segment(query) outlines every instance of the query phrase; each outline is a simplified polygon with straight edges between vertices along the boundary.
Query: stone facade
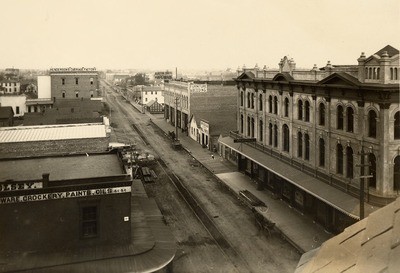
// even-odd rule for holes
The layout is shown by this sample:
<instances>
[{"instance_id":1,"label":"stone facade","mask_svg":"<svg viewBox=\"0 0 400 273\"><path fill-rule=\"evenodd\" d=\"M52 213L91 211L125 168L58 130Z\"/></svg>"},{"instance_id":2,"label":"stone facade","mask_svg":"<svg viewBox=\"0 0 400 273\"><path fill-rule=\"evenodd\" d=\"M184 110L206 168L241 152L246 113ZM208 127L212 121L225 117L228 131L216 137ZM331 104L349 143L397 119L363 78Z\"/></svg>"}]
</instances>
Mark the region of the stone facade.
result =
<instances>
[{"instance_id":1,"label":"stone facade","mask_svg":"<svg viewBox=\"0 0 400 273\"><path fill-rule=\"evenodd\" d=\"M399 194L400 188L399 172L400 168L400 116L399 93L399 51L388 46L367 58L363 52L356 65L348 66L336 66L329 63L321 69L296 70L294 61L286 57L281 60L278 70L271 70L255 68L238 70L237 86L238 106L237 128L240 135L244 137L256 138L259 145L268 147L297 164L301 165L313 172L320 172L345 188L359 188L361 175L373 174L368 180L368 191L371 197L392 199ZM358 165L369 165L362 168Z\"/></svg>"}]
</instances>

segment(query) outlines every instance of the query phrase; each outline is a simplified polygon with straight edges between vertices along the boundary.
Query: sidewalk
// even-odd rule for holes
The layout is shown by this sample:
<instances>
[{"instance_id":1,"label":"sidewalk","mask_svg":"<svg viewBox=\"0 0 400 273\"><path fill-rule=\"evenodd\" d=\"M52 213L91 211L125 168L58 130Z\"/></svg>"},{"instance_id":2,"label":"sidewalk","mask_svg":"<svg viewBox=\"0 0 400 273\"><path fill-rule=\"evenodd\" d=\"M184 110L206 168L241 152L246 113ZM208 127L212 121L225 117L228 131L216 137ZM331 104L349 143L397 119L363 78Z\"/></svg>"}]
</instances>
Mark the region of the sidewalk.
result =
<instances>
[{"instance_id":1,"label":"sidewalk","mask_svg":"<svg viewBox=\"0 0 400 273\"><path fill-rule=\"evenodd\" d=\"M295 247L302 253L307 252L318 247L324 242L333 236L325 231L322 226L318 225L309 217L292 208L282 200L274 198L271 192L266 190L258 191L254 182L247 176L237 171L237 167L222 158L218 155L204 148L198 143L179 131L178 137L183 147L187 150L205 167L213 173L216 177L230 188L235 194L239 195L239 190L248 190L267 205L267 209L260 207L256 208L262 215L270 221L276 223L275 228ZM153 115L146 112L145 114L150 118L155 125L165 132L174 131L174 127L166 122L161 115ZM214 159L210 156L214 154ZM136 106L132 103L135 108Z\"/></svg>"}]
</instances>

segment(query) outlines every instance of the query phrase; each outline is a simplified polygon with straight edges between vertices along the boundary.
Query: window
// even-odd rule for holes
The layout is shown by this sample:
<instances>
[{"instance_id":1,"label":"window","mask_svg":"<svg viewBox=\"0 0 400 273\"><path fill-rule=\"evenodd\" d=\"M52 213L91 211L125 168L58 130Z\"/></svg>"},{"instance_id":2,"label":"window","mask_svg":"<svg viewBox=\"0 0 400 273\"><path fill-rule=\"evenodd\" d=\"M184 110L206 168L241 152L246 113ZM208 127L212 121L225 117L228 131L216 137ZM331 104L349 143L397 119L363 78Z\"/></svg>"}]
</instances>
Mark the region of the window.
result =
<instances>
[{"instance_id":1,"label":"window","mask_svg":"<svg viewBox=\"0 0 400 273\"><path fill-rule=\"evenodd\" d=\"M304 159L307 160L311 159L310 158L310 141L309 136L310 135L306 134L304 136L305 151L305 155Z\"/></svg>"},{"instance_id":2,"label":"window","mask_svg":"<svg viewBox=\"0 0 400 273\"><path fill-rule=\"evenodd\" d=\"M269 123L269 145L272 146L273 142L273 129L272 129L273 127L271 123Z\"/></svg>"},{"instance_id":3,"label":"window","mask_svg":"<svg viewBox=\"0 0 400 273\"><path fill-rule=\"evenodd\" d=\"M254 136L255 123L254 118L251 118L251 132L250 137L253 138Z\"/></svg>"},{"instance_id":4,"label":"window","mask_svg":"<svg viewBox=\"0 0 400 273\"><path fill-rule=\"evenodd\" d=\"M62 78L61 81L62 81L62 85L65 85L65 78Z\"/></svg>"},{"instance_id":5,"label":"window","mask_svg":"<svg viewBox=\"0 0 400 273\"><path fill-rule=\"evenodd\" d=\"M284 116L287 117L288 117L289 111L289 99L287 98L285 98L284 103Z\"/></svg>"},{"instance_id":6,"label":"window","mask_svg":"<svg viewBox=\"0 0 400 273\"><path fill-rule=\"evenodd\" d=\"M303 140L302 133L300 132L297 133L298 145L298 149L297 154L299 158L302 158L303 154Z\"/></svg>"},{"instance_id":7,"label":"window","mask_svg":"<svg viewBox=\"0 0 400 273\"><path fill-rule=\"evenodd\" d=\"M337 108L337 129L342 130L343 130L343 108L340 104Z\"/></svg>"},{"instance_id":8,"label":"window","mask_svg":"<svg viewBox=\"0 0 400 273\"><path fill-rule=\"evenodd\" d=\"M368 114L368 132L368 136L374 138L376 138L376 126L377 126L376 122L377 116L375 112L376 111L370 110Z\"/></svg>"},{"instance_id":9,"label":"window","mask_svg":"<svg viewBox=\"0 0 400 273\"><path fill-rule=\"evenodd\" d=\"M147 102L147 98L145 98L145 102Z\"/></svg>"},{"instance_id":10,"label":"window","mask_svg":"<svg viewBox=\"0 0 400 273\"><path fill-rule=\"evenodd\" d=\"M352 107L347 107L347 114L346 112L347 120L347 132L353 132L354 130L354 109L353 111Z\"/></svg>"},{"instance_id":11,"label":"window","mask_svg":"<svg viewBox=\"0 0 400 273\"><path fill-rule=\"evenodd\" d=\"M259 96L259 111L263 111L263 97L261 93Z\"/></svg>"},{"instance_id":12,"label":"window","mask_svg":"<svg viewBox=\"0 0 400 273\"><path fill-rule=\"evenodd\" d=\"M289 144L290 142L289 129L288 127L285 123L282 128L283 134L283 149L284 151L289 152L289 146L290 148Z\"/></svg>"},{"instance_id":13,"label":"window","mask_svg":"<svg viewBox=\"0 0 400 273\"><path fill-rule=\"evenodd\" d=\"M325 124L325 105L322 103L320 103L319 106L319 125L324 126Z\"/></svg>"},{"instance_id":14,"label":"window","mask_svg":"<svg viewBox=\"0 0 400 273\"><path fill-rule=\"evenodd\" d=\"M75 78L75 82L77 86L79 82L79 78Z\"/></svg>"},{"instance_id":15,"label":"window","mask_svg":"<svg viewBox=\"0 0 400 273\"><path fill-rule=\"evenodd\" d=\"M278 114L278 100L276 96L274 96L274 114Z\"/></svg>"},{"instance_id":16,"label":"window","mask_svg":"<svg viewBox=\"0 0 400 273\"><path fill-rule=\"evenodd\" d=\"M354 166L353 161L353 151L351 147L347 147L346 150L346 157L347 161L346 166L347 164L346 173L346 177L349 178L353 178L353 170Z\"/></svg>"},{"instance_id":17,"label":"window","mask_svg":"<svg viewBox=\"0 0 400 273\"><path fill-rule=\"evenodd\" d=\"M320 138L319 141L319 165L320 167L324 167L325 165L325 144L324 139Z\"/></svg>"},{"instance_id":18,"label":"window","mask_svg":"<svg viewBox=\"0 0 400 273\"><path fill-rule=\"evenodd\" d=\"M251 93L251 108L254 109L254 102L255 96L254 98L254 93Z\"/></svg>"},{"instance_id":19,"label":"window","mask_svg":"<svg viewBox=\"0 0 400 273\"><path fill-rule=\"evenodd\" d=\"M63 92L62 90L62 98L65 98L65 94L66 95L64 90Z\"/></svg>"},{"instance_id":20,"label":"window","mask_svg":"<svg viewBox=\"0 0 400 273\"><path fill-rule=\"evenodd\" d=\"M250 125L251 127L251 122L250 117L247 117L247 136L250 136L251 129Z\"/></svg>"},{"instance_id":21,"label":"window","mask_svg":"<svg viewBox=\"0 0 400 273\"><path fill-rule=\"evenodd\" d=\"M337 173L339 174L343 174L343 148L341 144L337 144Z\"/></svg>"},{"instance_id":22,"label":"window","mask_svg":"<svg viewBox=\"0 0 400 273\"><path fill-rule=\"evenodd\" d=\"M90 97L93 97L94 96L94 92L92 91L90 91Z\"/></svg>"},{"instance_id":23,"label":"window","mask_svg":"<svg viewBox=\"0 0 400 273\"><path fill-rule=\"evenodd\" d=\"M269 113L272 113L272 96L270 95L268 100L269 104L269 110L268 108Z\"/></svg>"},{"instance_id":24,"label":"window","mask_svg":"<svg viewBox=\"0 0 400 273\"><path fill-rule=\"evenodd\" d=\"M79 96L79 91L76 91L75 94L76 98L80 97Z\"/></svg>"},{"instance_id":25,"label":"window","mask_svg":"<svg viewBox=\"0 0 400 273\"><path fill-rule=\"evenodd\" d=\"M240 93L240 106L243 106L244 99L244 95L242 90Z\"/></svg>"},{"instance_id":26,"label":"window","mask_svg":"<svg viewBox=\"0 0 400 273\"><path fill-rule=\"evenodd\" d=\"M20 107L18 106L16 106L16 114L20 114Z\"/></svg>"},{"instance_id":27,"label":"window","mask_svg":"<svg viewBox=\"0 0 400 273\"><path fill-rule=\"evenodd\" d=\"M298 102L298 120L302 120L303 118L303 103L300 99Z\"/></svg>"},{"instance_id":28,"label":"window","mask_svg":"<svg viewBox=\"0 0 400 273\"><path fill-rule=\"evenodd\" d=\"M94 81L94 79L92 78L90 78L90 84L93 85Z\"/></svg>"},{"instance_id":29,"label":"window","mask_svg":"<svg viewBox=\"0 0 400 273\"><path fill-rule=\"evenodd\" d=\"M147 91L145 91L145 95L147 95Z\"/></svg>"},{"instance_id":30,"label":"window","mask_svg":"<svg viewBox=\"0 0 400 273\"><path fill-rule=\"evenodd\" d=\"M153 91L151 91L151 95L153 95Z\"/></svg>"},{"instance_id":31,"label":"window","mask_svg":"<svg viewBox=\"0 0 400 273\"><path fill-rule=\"evenodd\" d=\"M243 116L241 113L240 120L240 133L243 134L243 123L244 121Z\"/></svg>"},{"instance_id":32,"label":"window","mask_svg":"<svg viewBox=\"0 0 400 273\"><path fill-rule=\"evenodd\" d=\"M157 91L155 91L155 95L157 95Z\"/></svg>"},{"instance_id":33,"label":"window","mask_svg":"<svg viewBox=\"0 0 400 273\"><path fill-rule=\"evenodd\" d=\"M262 142L263 140L263 122L261 119L259 122L259 141Z\"/></svg>"},{"instance_id":34,"label":"window","mask_svg":"<svg viewBox=\"0 0 400 273\"><path fill-rule=\"evenodd\" d=\"M400 139L400 112L397 112L394 116L394 139Z\"/></svg>"},{"instance_id":35,"label":"window","mask_svg":"<svg viewBox=\"0 0 400 273\"><path fill-rule=\"evenodd\" d=\"M376 158L374 154L373 153L369 153L368 157L370 166L369 169L369 174L373 176L370 178L369 179L369 186L372 187L376 188Z\"/></svg>"},{"instance_id":36,"label":"window","mask_svg":"<svg viewBox=\"0 0 400 273\"><path fill-rule=\"evenodd\" d=\"M393 190L399 192L400 188L400 156L396 156L396 158L394 160L394 167L393 184Z\"/></svg>"},{"instance_id":37,"label":"window","mask_svg":"<svg viewBox=\"0 0 400 273\"><path fill-rule=\"evenodd\" d=\"M81 210L81 236L84 238L88 238L97 236L98 231L97 214L97 207L95 206L88 206L86 207L82 207Z\"/></svg>"},{"instance_id":38,"label":"window","mask_svg":"<svg viewBox=\"0 0 400 273\"><path fill-rule=\"evenodd\" d=\"M305 121L309 122L310 120L310 105L309 101L306 100L305 103Z\"/></svg>"},{"instance_id":39,"label":"window","mask_svg":"<svg viewBox=\"0 0 400 273\"><path fill-rule=\"evenodd\" d=\"M278 126L276 125L274 125L274 147L278 147Z\"/></svg>"}]
</instances>

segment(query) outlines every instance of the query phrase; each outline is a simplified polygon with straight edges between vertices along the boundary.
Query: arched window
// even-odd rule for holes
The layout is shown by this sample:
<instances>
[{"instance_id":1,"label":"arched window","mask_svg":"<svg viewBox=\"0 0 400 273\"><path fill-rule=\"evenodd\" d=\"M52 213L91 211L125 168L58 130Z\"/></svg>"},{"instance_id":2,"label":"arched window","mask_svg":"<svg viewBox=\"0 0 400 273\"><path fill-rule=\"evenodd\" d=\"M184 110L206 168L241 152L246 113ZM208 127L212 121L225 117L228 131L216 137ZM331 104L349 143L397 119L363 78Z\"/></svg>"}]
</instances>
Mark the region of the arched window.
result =
<instances>
[{"instance_id":1,"label":"arched window","mask_svg":"<svg viewBox=\"0 0 400 273\"><path fill-rule=\"evenodd\" d=\"M373 68L373 76L372 74L374 80L375 78L376 80L376 68Z\"/></svg>"},{"instance_id":2,"label":"arched window","mask_svg":"<svg viewBox=\"0 0 400 273\"><path fill-rule=\"evenodd\" d=\"M308 134L305 134L304 137L305 153L304 159L307 160L311 159L310 158L310 139Z\"/></svg>"},{"instance_id":3,"label":"arched window","mask_svg":"<svg viewBox=\"0 0 400 273\"><path fill-rule=\"evenodd\" d=\"M247 136L250 136L251 128L251 120L249 116L247 118Z\"/></svg>"},{"instance_id":4,"label":"arched window","mask_svg":"<svg viewBox=\"0 0 400 273\"><path fill-rule=\"evenodd\" d=\"M287 117L289 116L289 99L287 98L285 98L284 103L284 116Z\"/></svg>"},{"instance_id":5,"label":"arched window","mask_svg":"<svg viewBox=\"0 0 400 273\"><path fill-rule=\"evenodd\" d=\"M380 79L380 68L377 68L377 79Z\"/></svg>"},{"instance_id":6,"label":"arched window","mask_svg":"<svg viewBox=\"0 0 400 273\"><path fill-rule=\"evenodd\" d=\"M340 104L337 108L337 129L343 130L343 108Z\"/></svg>"},{"instance_id":7,"label":"arched window","mask_svg":"<svg viewBox=\"0 0 400 273\"><path fill-rule=\"evenodd\" d=\"M310 104L308 100L306 100L305 103L305 121L309 122L310 120Z\"/></svg>"},{"instance_id":8,"label":"arched window","mask_svg":"<svg viewBox=\"0 0 400 273\"><path fill-rule=\"evenodd\" d=\"M299 100L298 103L298 120L302 120L303 118L303 104L302 100Z\"/></svg>"},{"instance_id":9,"label":"arched window","mask_svg":"<svg viewBox=\"0 0 400 273\"><path fill-rule=\"evenodd\" d=\"M376 188L376 158L374 154L372 153L371 152L368 156L370 166L369 169L369 174L373 176L370 178L369 179L369 186L372 187Z\"/></svg>"},{"instance_id":10,"label":"arched window","mask_svg":"<svg viewBox=\"0 0 400 273\"><path fill-rule=\"evenodd\" d=\"M250 101L250 93L247 93L247 108L250 108L250 104L251 106Z\"/></svg>"},{"instance_id":11,"label":"arched window","mask_svg":"<svg viewBox=\"0 0 400 273\"><path fill-rule=\"evenodd\" d=\"M324 126L325 124L325 105L322 103L320 103L319 106L319 125Z\"/></svg>"},{"instance_id":12,"label":"arched window","mask_svg":"<svg viewBox=\"0 0 400 273\"><path fill-rule=\"evenodd\" d=\"M268 112L271 113L272 113L272 96L270 95L268 100L269 104L269 107Z\"/></svg>"},{"instance_id":13,"label":"arched window","mask_svg":"<svg viewBox=\"0 0 400 273\"><path fill-rule=\"evenodd\" d=\"M259 94L259 111L263 111L263 98L262 94Z\"/></svg>"},{"instance_id":14,"label":"arched window","mask_svg":"<svg viewBox=\"0 0 400 273\"><path fill-rule=\"evenodd\" d=\"M365 79L368 79L368 68L365 68Z\"/></svg>"},{"instance_id":15,"label":"arched window","mask_svg":"<svg viewBox=\"0 0 400 273\"><path fill-rule=\"evenodd\" d=\"M254 96L255 98L254 94L255 93L251 93L251 108L254 109Z\"/></svg>"},{"instance_id":16,"label":"arched window","mask_svg":"<svg viewBox=\"0 0 400 273\"><path fill-rule=\"evenodd\" d=\"M368 136L371 137L376 138L376 129L377 123L376 118L377 120L377 115L375 111L371 110L370 110L368 114L368 132Z\"/></svg>"},{"instance_id":17,"label":"arched window","mask_svg":"<svg viewBox=\"0 0 400 273\"><path fill-rule=\"evenodd\" d=\"M240 133L243 134L243 124L244 126L243 122L244 122L243 116L241 113L240 120Z\"/></svg>"},{"instance_id":18,"label":"arched window","mask_svg":"<svg viewBox=\"0 0 400 273\"><path fill-rule=\"evenodd\" d=\"M353 111L352 107L347 107L346 111L347 113L346 112L347 120L347 132L353 132L354 130L354 109Z\"/></svg>"},{"instance_id":19,"label":"arched window","mask_svg":"<svg viewBox=\"0 0 400 273\"><path fill-rule=\"evenodd\" d=\"M282 127L283 135L283 150L287 152L289 152L289 142L290 144L289 128L285 123Z\"/></svg>"},{"instance_id":20,"label":"arched window","mask_svg":"<svg viewBox=\"0 0 400 273\"><path fill-rule=\"evenodd\" d=\"M298 145L297 146L298 149L297 154L300 159L303 155L303 141L302 134L303 133L299 132L297 134Z\"/></svg>"},{"instance_id":21,"label":"arched window","mask_svg":"<svg viewBox=\"0 0 400 273\"><path fill-rule=\"evenodd\" d=\"M274 147L278 147L278 126L276 125L274 125Z\"/></svg>"},{"instance_id":22,"label":"arched window","mask_svg":"<svg viewBox=\"0 0 400 273\"><path fill-rule=\"evenodd\" d=\"M395 80L398 80L398 68L394 68L394 74Z\"/></svg>"},{"instance_id":23,"label":"arched window","mask_svg":"<svg viewBox=\"0 0 400 273\"><path fill-rule=\"evenodd\" d=\"M273 127L271 123L269 123L269 145L272 146L273 142Z\"/></svg>"},{"instance_id":24,"label":"arched window","mask_svg":"<svg viewBox=\"0 0 400 273\"><path fill-rule=\"evenodd\" d=\"M261 119L259 122L259 141L262 142L263 140L263 122Z\"/></svg>"},{"instance_id":25,"label":"arched window","mask_svg":"<svg viewBox=\"0 0 400 273\"><path fill-rule=\"evenodd\" d=\"M400 112L398 111L394 116L394 139L400 139Z\"/></svg>"},{"instance_id":26,"label":"arched window","mask_svg":"<svg viewBox=\"0 0 400 273\"><path fill-rule=\"evenodd\" d=\"M393 80L394 78L394 73L392 72L394 72L393 68L390 68L390 80Z\"/></svg>"},{"instance_id":27,"label":"arched window","mask_svg":"<svg viewBox=\"0 0 400 273\"><path fill-rule=\"evenodd\" d=\"M400 156L397 156L394 161L393 186L393 190L398 192L400 189Z\"/></svg>"},{"instance_id":28,"label":"arched window","mask_svg":"<svg viewBox=\"0 0 400 273\"><path fill-rule=\"evenodd\" d=\"M244 100L244 95L242 90L240 93L240 106L243 106Z\"/></svg>"},{"instance_id":29,"label":"arched window","mask_svg":"<svg viewBox=\"0 0 400 273\"><path fill-rule=\"evenodd\" d=\"M255 127L255 123L254 118L251 118L251 132L250 137L253 138L254 136Z\"/></svg>"},{"instance_id":30,"label":"arched window","mask_svg":"<svg viewBox=\"0 0 400 273\"><path fill-rule=\"evenodd\" d=\"M62 91L62 98L65 98L66 93L64 92L66 91Z\"/></svg>"},{"instance_id":31,"label":"arched window","mask_svg":"<svg viewBox=\"0 0 400 273\"><path fill-rule=\"evenodd\" d=\"M353 151L351 147L347 147L346 150L346 157L347 161L346 166L346 174L347 178L353 178L353 170L354 166L353 159Z\"/></svg>"},{"instance_id":32,"label":"arched window","mask_svg":"<svg viewBox=\"0 0 400 273\"><path fill-rule=\"evenodd\" d=\"M278 100L276 96L274 96L274 114L278 114Z\"/></svg>"},{"instance_id":33,"label":"arched window","mask_svg":"<svg viewBox=\"0 0 400 273\"><path fill-rule=\"evenodd\" d=\"M319 165L320 167L324 167L325 165L325 142L323 138L320 138L319 141Z\"/></svg>"},{"instance_id":34,"label":"arched window","mask_svg":"<svg viewBox=\"0 0 400 273\"><path fill-rule=\"evenodd\" d=\"M339 174L343 174L343 148L341 144L337 144L337 148L336 146L337 152L337 173Z\"/></svg>"}]
</instances>

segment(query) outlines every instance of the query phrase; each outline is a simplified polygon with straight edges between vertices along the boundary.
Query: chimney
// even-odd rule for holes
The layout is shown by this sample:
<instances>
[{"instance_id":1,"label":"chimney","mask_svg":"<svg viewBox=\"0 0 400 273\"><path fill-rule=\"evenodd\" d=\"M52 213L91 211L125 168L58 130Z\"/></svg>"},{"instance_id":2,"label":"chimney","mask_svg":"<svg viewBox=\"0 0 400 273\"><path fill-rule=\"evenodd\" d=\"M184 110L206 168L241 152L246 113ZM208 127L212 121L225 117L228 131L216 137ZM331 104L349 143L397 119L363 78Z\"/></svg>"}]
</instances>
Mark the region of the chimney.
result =
<instances>
[{"instance_id":1,"label":"chimney","mask_svg":"<svg viewBox=\"0 0 400 273\"><path fill-rule=\"evenodd\" d=\"M360 56L357 60L358 60L358 80L363 83L365 82L365 77L366 79L365 72L365 63L366 57L364 52L362 52Z\"/></svg>"},{"instance_id":2,"label":"chimney","mask_svg":"<svg viewBox=\"0 0 400 273\"><path fill-rule=\"evenodd\" d=\"M49 179L49 175L51 174L47 173L43 173L42 176L43 187L47 187L48 185Z\"/></svg>"}]
</instances>

